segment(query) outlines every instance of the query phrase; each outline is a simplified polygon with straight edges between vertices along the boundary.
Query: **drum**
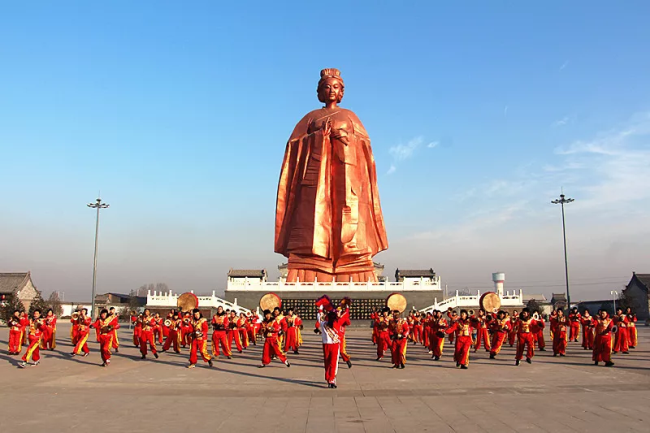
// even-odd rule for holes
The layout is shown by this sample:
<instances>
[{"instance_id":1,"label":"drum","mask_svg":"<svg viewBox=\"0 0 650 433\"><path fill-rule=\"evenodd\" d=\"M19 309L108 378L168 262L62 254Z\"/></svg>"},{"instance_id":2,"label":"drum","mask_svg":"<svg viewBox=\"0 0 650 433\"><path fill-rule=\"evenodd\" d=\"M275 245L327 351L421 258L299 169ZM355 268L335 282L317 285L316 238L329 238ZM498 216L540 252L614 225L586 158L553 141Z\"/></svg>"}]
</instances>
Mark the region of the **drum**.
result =
<instances>
[{"instance_id":1,"label":"drum","mask_svg":"<svg viewBox=\"0 0 650 433\"><path fill-rule=\"evenodd\" d=\"M401 314L407 307L407 300L402 294L398 293L393 293L387 297L386 301L386 305L391 311L398 310Z\"/></svg>"},{"instance_id":2,"label":"drum","mask_svg":"<svg viewBox=\"0 0 650 433\"><path fill-rule=\"evenodd\" d=\"M498 295L494 292L485 292L481 297L479 301L479 305L485 312L492 313L497 313L501 306L501 301Z\"/></svg>"},{"instance_id":3,"label":"drum","mask_svg":"<svg viewBox=\"0 0 650 433\"><path fill-rule=\"evenodd\" d=\"M197 296L190 292L186 292L179 296L177 300L177 307L181 310L179 311L189 312L198 307L199 304Z\"/></svg>"},{"instance_id":4,"label":"drum","mask_svg":"<svg viewBox=\"0 0 650 433\"><path fill-rule=\"evenodd\" d=\"M276 294L271 292L264 295L260 300L259 304L262 311L267 310L273 311L275 307L282 308L282 303L281 298Z\"/></svg>"}]
</instances>

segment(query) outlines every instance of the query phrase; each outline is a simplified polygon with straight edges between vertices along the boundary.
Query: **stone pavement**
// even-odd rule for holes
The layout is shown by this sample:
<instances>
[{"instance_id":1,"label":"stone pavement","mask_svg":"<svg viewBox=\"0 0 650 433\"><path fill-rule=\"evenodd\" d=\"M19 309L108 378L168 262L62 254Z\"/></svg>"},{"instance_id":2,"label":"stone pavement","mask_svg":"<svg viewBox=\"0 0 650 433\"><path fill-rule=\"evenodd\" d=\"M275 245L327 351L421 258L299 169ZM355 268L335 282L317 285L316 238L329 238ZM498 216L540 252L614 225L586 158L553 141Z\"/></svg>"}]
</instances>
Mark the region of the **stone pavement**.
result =
<instances>
[{"instance_id":1,"label":"stone pavement","mask_svg":"<svg viewBox=\"0 0 650 433\"><path fill-rule=\"evenodd\" d=\"M291 369L276 361L266 368L258 369L261 347L253 347L231 360L219 359L211 370L204 363L191 370L187 369L188 351L180 355L165 353L158 359L140 360L139 351L129 343L129 329L120 329L121 351L114 356L110 368L101 368L97 343L90 342L91 354L88 358L70 357L69 324L61 324L58 330L58 348L52 352L42 352L41 366L23 369L16 368L18 357L6 355L7 328L0 328L0 432L24 432L45 429L54 432L93 428L130 432L182 432L190 429L215 432L411 432L574 432L650 432L650 328L639 327L640 345L629 354L615 356L616 367L594 367L588 351L583 351L578 342L570 344L567 358L553 358L550 352L537 352L532 365L514 366L514 349L506 347L495 361L482 350L472 356L469 370L457 370L452 360L452 348L446 345L443 360L435 363L421 346L409 345L407 369L391 370L388 356L381 362L375 361L375 348L369 340L370 328L350 329L348 346L355 365L350 370L341 362L337 391L326 388L319 337L308 331L304 333L305 343L300 355L290 354Z\"/></svg>"}]
</instances>

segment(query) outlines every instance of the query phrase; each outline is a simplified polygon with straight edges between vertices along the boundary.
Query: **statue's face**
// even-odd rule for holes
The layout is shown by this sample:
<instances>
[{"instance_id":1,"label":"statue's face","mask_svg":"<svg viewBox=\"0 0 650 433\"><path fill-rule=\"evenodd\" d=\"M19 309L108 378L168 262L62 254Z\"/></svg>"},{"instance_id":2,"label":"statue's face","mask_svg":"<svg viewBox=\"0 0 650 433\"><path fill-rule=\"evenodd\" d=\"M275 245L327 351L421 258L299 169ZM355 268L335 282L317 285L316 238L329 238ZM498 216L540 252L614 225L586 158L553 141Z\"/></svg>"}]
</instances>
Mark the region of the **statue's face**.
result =
<instances>
[{"instance_id":1,"label":"statue's face","mask_svg":"<svg viewBox=\"0 0 650 433\"><path fill-rule=\"evenodd\" d=\"M319 86L319 100L327 102L337 102L341 100L343 95L343 87L341 83L338 79L332 78L328 78Z\"/></svg>"}]
</instances>

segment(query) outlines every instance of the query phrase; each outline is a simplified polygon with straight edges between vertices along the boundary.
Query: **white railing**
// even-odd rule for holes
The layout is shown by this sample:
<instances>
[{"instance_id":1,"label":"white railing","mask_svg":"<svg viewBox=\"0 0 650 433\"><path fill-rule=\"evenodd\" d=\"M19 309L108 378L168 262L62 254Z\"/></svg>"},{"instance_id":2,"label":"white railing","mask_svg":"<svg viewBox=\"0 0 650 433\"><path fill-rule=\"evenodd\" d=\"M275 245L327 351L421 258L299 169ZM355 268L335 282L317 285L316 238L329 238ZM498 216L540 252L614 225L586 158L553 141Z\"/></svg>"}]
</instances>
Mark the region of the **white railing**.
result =
<instances>
[{"instance_id":1,"label":"white railing","mask_svg":"<svg viewBox=\"0 0 650 433\"><path fill-rule=\"evenodd\" d=\"M481 295L480 290L476 295L462 296L460 296L457 290L455 295L440 302L434 299L434 304L419 311L426 313L432 312L434 310L444 311L450 308L478 308ZM523 307L523 291L521 290L517 293L513 292L511 295L508 291L505 295L501 296L501 305L504 307Z\"/></svg>"},{"instance_id":2,"label":"white railing","mask_svg":"<svg viewBox=\"0 0 650 433\"><path fill-rule=\"evenodd\" d=\"M197 296L200 308L205 308L207 307L216 308L220 306L224 308L224 310L234 310L238 314L243 313L254 313L259 315L259 311L254 312L250 310L238 305L236 300L232 303L216 296L215 291L213 291L211 296ZM147 296L147 307L164 307L175 308L177 305L177 300L180 294L176 294L171 291L165 292L148 291Z\"/></svg>"},{"instance_id":3,"label":"white railing","mask_svg":"<svg viewBox=\"0 0 650 433\"><path fill-rule=\"evenodd\" d=\"M422 291L441 290L440 285L440 277L435 277L433 280L425 278L418 280L406 280L402 282L312 282L308 283L304 282L271 282L252 279L232 280L228 282L226 291L251 291L272 292L295 291L335 292L339 291L343 292L356 291L393 291L397 292L408 291Z\"/></svg>"}]
</instances>

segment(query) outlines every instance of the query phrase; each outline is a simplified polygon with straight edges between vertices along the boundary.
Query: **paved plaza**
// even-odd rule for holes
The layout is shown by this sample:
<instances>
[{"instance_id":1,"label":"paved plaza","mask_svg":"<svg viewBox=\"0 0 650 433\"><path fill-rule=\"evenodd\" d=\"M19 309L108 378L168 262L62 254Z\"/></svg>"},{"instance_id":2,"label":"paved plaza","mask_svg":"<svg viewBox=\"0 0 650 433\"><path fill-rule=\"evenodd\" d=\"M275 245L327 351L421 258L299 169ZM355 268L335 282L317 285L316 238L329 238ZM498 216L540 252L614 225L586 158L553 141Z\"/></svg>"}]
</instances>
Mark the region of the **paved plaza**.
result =
<instances>
[{"instance_id":1,"label":"paved plaza","mask_svg":"<svg viewBox=\"0 0 650 433\"><path fill-rule=\"evenodd\" d=\"M594 367L588 351L583 351L578 343L570 343L567 358L553 358L550 352L537 352L532 365L514 366L514 349L506 347L495 361L484 351L473 354L469 370L457 370L452 360L452 348L447 344L442 361L434 362L421 346L409 345L406 370L390 369L389 355L380 362L375 361L375 348L369 340L370 328L350 328L348 347L354 363L352 370L341 362L336 390L328 389L324 380L320 339L308 330L304 334L305 343L299 355L289 355L292 365L289 369L277 360L264 369L257 368L261 355L261 346L253 347L229 360L220 358L212 369L201 363L193 370L185 368L189 355L187 350L180 355L165 353L158 359L141 360L138 349L129 344L129 328L120 330L121 348L109 368L101 368L97 342L90 343L91 355L85 358L70 357L69 324L61 324L58 329L58 345L55 351L43 353L40 366L21 369L17 367L18 357L6 356L7 328L0 328L0 383L1 389L0 420L2 432L24 432L42 429L52 432L97 429L126 432L183 432L189 430L219 432L411 432L565 432L650 432L650 328L639 326L639 348L628 354L615 356L616 367Z\"/></svg>"}]
</instances>

